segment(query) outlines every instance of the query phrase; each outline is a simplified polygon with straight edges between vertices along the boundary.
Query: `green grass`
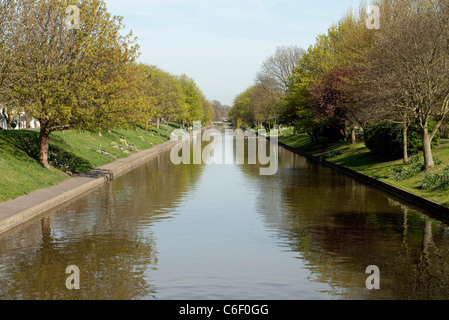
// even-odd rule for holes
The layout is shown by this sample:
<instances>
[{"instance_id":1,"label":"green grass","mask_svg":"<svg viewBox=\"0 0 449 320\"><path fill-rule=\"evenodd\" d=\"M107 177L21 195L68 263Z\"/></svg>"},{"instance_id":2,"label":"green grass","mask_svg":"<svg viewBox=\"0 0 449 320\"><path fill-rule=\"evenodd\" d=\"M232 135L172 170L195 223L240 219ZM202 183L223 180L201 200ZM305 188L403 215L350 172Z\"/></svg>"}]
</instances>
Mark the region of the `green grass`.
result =
<instances>
[{"instance_id":1,"label":"green grass","mask_svg":"<svg viewBox=\"0 0 449 320\"><path fill-rule=\"evenodd\" d=\"M280 137L279 141L285 144L329 161L349 168L393 185L446 206L449 206L449 184L429 189L422 189L421 185L426 173L420 172L407 179L400 181L391 178L395 170L402 170L407 167L403 163L402 159L393 161L385 159L379 156L367 149L364 143L358 143L354 145L342 142L336 143L323 143L319 145L313 145L310 139L307 135L292 135L290 136ZM434 159L438 161L439 165L427 172L429 173L441 173L449 164L449 144L442 144L433 150Z\"/></svg>"},{"instance_id":2,"label":"green grass","mask_svg":"<svg viewBox=\"0 0 449 320\"><path fill-rule=\"evenodd\" d=\"M0 131L0 202L10 200L37 190L55 185L70 177L72 173L83 173L121 158L127 157L132 153L147 149L169 140L170 134L176 127L165 125L158 129L147 131L141 129L131 130L118 129L108 133L103 133L102 138L97 134L86 132L69 131L52 133L50 137L50 162L53 167L51 170L45 169L38 163L38 131Z\"/></svg>"}]
</instances>

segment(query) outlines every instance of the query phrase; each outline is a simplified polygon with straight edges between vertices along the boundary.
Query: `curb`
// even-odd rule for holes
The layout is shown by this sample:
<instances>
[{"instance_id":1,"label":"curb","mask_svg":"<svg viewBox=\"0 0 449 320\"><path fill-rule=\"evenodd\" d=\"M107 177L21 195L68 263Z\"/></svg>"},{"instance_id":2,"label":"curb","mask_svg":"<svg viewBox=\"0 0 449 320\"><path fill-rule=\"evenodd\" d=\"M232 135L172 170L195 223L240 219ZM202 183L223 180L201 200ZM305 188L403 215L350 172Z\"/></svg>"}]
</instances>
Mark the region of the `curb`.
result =
<instances>
[{"instance_id":1,"label":"curb","mask_svg":"<svg viewBox=\"0 0 449 320\"><path fill-rule=\"evenodd\" d=\"M131 155L128 158L120 159L114 162L95 169L85 174L75 176L66 180L59 184L45 189L39 190L12 200L0 203L0 236L44 213L75 199L99 187L112 180L129 172L145 163L181 142L178 141L168 141L164 143Z\"/></svg>"},{"instance_id":2,"label":"curb","mask_svg":"<svg viewBox=\"0 0 449 320\"><path fill-rule=\"evenodd\" d=\"M335 170L341 173L351 177L365 184L367 184L406 202L416 207L418 207L438 216L445 218L449 218L449 207L444 206L428 199L424 198L392 185L348 168L311 155L305 152L289 146L283 143L279 142L279 145L288 150L315 162L322 164Z\"/></svg>"}]
</instances>

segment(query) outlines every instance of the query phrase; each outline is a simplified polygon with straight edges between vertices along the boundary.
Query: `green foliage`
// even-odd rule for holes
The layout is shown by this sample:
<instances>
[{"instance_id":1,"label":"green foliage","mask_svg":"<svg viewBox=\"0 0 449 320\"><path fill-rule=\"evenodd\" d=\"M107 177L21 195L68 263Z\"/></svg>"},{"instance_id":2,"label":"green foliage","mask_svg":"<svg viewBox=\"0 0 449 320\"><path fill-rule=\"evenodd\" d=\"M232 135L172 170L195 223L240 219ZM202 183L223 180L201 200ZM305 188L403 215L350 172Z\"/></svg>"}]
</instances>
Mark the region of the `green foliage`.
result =
<instances>
[{"instance_id":1,"label":"green foliage","mask_svg":"<svg viewBox=\"0 0 449 320\"><path fill-rule=\"evenodd\" d=\"M174 122L169 122L168 124L169 126L174 128L176 129L180 129L181 127L182 126L178 123Z\"/></svg>"},{"instance_id":2,"label":"green foliage","mask_svg":"<svg viewBox=\"0 0 449 320\"><path fill-rule=\"evenodd\" d=\"M428 189L444 189L448 187L449 185L449 166L447 166L440 172L430 173L426 173L423 178L420 185L421 189L425 190Z\"/></svg>"},{"instance_id":3,"label":"green foliage","mask_svg":"<svg viewBox=\"0 0 449 320\"><path fill-rule=\"evenodd\" d=\"M204 97L202 93L193 79L188 77L187 75L183 74L177 78L181 86L183 94L183 104L179 113L178 120L186 124L192 124L196 121L201 121L203 118L203 97Z\"/></svg>"},{"instance_id":4,"label":"green foliage","mask_svg":"<svg viewBox=\"0 0 449 320\"><path fill-rule=\"evenodd\" d=\"M402 181L410 179L416 176L422 172L423 167L423 163L422 156L418 156L411 157L408 163L403 167L398 169L394 169L393 173L388 177L392 180L397 181Z\"/></svg>"},{"instance_id":5,"label":"green foliage","mask_svg":"<svg viewBox=\"0 0 449 320\"><path fill-rule=\"evenodd\" d=\"M394 124L390 123L383 123L371 127L366 130L364 134L365 143L367 148L374 152L391 159L399 159L402 155L402 140L400 139L401 131L400 127Z\"/></svg>"},{"instance_id":6,"label":"green foliage","mask_svg":"<svg viewBox=\"0 0 449 320\"><path fill-rule=\"evenodd\" d=\"M422 134L422 130L420 126L416 124L409 127L408 134L408 148L409 154L416 154L422 151L423 147ZM439 130L438 130L435 135L434 139L432 141L432 147L438 146L441 142L441 138ZM433 120L429 120L429 131L432 131L435 127L435 123ZM402 131L399 138L402 139Z\"/></svg>"},{"instance_id":7,"label":"green foliage","mask_svg":"<svg viewBox=\"0 0 449 320\"><path fill-rule=\"evenodd\" d=\"M245 91L237 96L234 101L233 107L230 110L229 114L233 122L239 127L242 125L247 125L253 127L255 123L254 116L254 111L251 107L251 92L254 88L252 86Z\"/></svg>"},{"instance_id":8,"label":"green foliage","mask_svg":"<svg viewBox=\"0 0 449 320\"><path fill-rule=\"evenodd\" d=\"M403 133L400 125L392 123L382 123L371 127L366 130L364 136L366 146L371 150L389 159L400 159L403 155ZM416 124L409 126L407 137L408 151L409 155L415 155L422 151L423 147L422 136L422 130L420 126ZM432 147L439 146L441 139L438 131L432 142ZM429 122L429 130L433 130L435 123L432 121Z\"/></svg>"}]
</instances>

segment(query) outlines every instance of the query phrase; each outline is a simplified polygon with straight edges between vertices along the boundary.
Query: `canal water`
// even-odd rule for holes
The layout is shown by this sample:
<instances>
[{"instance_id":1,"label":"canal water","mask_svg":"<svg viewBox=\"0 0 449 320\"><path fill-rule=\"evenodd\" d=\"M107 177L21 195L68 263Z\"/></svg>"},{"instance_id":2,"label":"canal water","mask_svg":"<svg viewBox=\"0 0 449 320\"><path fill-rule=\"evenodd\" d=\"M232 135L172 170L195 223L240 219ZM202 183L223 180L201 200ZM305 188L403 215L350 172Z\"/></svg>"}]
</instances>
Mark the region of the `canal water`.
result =
<instances>
[{"instance_id":1,"label":"canal water","mask_svg":"<svg viewBox=\"0 0 449 320\"><path fill-rule=\"evenodd\" d=\"M0 238L0 299L165 299L211 300L396 299L449 299L449 230L447 222L410 207L379 191L288 151L279 148L279 171L274 176L260 176L259 165L173 165L168 152L82 198L54 211L11 233ZM76 265L80 271L80 290L67 290L66 267ZM380 290L367 290L367 266L378 266L380 273Z\"/></svg>"}]
</instances>

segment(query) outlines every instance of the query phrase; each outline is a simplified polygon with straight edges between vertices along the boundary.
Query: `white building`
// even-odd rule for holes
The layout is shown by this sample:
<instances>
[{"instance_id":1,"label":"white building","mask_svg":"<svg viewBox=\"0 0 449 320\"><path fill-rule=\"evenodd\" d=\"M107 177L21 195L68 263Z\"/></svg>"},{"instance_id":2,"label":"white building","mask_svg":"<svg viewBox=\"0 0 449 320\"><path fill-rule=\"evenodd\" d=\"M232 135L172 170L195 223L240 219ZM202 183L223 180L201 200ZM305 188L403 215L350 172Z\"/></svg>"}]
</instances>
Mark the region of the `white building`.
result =
<instances>
[{"instance_id":1,"label":"white building","mask_svg":"<svg viewBox=\"0 0 449 320\"><path fill-rule=\"evenodd\" d=\"M40 128L40 124L39 121L33 118L28 125L25 114L25 112L22 112L12 120L12 123L16 123L14 129L16 130L29 128L34 129ZM3 114L3 110L4 109L0 108L0 129L7 130L7 122L5 117Z\"/></svg>"}]
</instances>

